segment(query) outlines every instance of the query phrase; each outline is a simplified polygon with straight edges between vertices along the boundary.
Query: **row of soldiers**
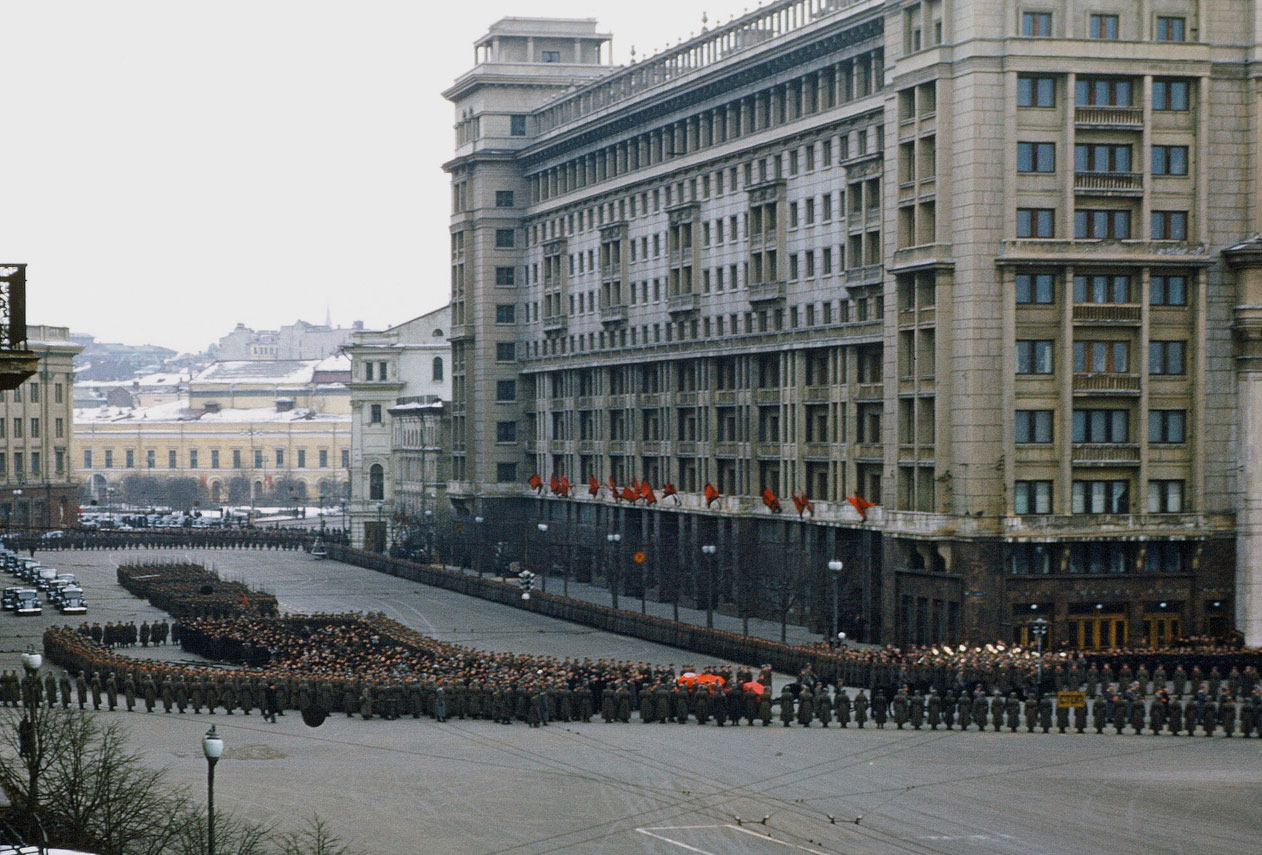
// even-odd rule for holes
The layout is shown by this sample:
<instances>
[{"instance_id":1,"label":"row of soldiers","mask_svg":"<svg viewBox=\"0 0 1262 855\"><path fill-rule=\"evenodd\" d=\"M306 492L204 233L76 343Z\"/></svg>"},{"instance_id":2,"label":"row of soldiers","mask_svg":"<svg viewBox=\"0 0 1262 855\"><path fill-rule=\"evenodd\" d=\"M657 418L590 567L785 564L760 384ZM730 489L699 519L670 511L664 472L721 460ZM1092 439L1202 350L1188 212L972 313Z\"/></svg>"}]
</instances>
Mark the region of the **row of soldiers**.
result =
<instances>
[{"instance_id":1,"label":"row of soldiers","mask_svg":"<svg viewBox=\"0 0 1262 855\"><path fill-rule=\"evenodd\" d=\"M47 550L112 550L132 548L167 549L201 548L295 550L309 548L314 536L310 531L298 529L261 529L249 528L182 531L163 531L145 530L130 532L83 530L68 531L59 537L46 539L35 535L19 535L6 537L3 542L14 551ZM325 542L335 542L336 536L326 533Z\"/></svg>"},{"instance_id":2,"label":"row of soldiers","mask_svg":"<svg viewBox=\"0 0 1262 855\"><path fill-rule=\"evenodd\" d=\"M1040 658L1013 653L1007 649L980 652L885 648L880 650L860 649L819 652L812 658L822 676L831 681L893 692L904 686L925 692L936 688L940 693L980 685L989 693L1015 691L1024 694L1052 691L1084 691L1092 698L1113 682L1126 687L1137 681L1146 693L1169 686L1179 698L1208 681L1215 696L1224 685L1236 698L1250 693L1261 681L1255 655L1238 651L1222 651L1202 657L1175 651L1136 653L1132 657L1049 653Z\"/></svg>"},{"instance_id":3,"label":"row of soldiers","mask_svg":"<svg viewBox=\"0 0 1262 855\"><path fill-rule=\"evenodd\" d=\"M133 671L54 676L50 671L34 683L33 697L54 706L133 711L141 704L146 711L227 713L259 711L273 719L287 709L387 718L486 719L509 725L514 720L541 727L553 722L590 722L597 714L607 723L678 723L768 726L777 720L783 727L831 724L919 729L1040 731L1114 732L1223 735L1249 737L1262 730L1262 685L1238 703L1229 695L1213 701L1206 687L1182 702L1163 689L1147 702L1133 686L1124 691L1113 685L1087 705L1064 707L1050 694L1020 698L1014 693L926 693L902 689L889 696L879 688L870 696L861 688L852 699L844 686L785 684L774 700L770 689L712 683L689 686L663 680L636 688L628 680L606 681L593 692L592 680L466 683L442 678L372 683L355 680L306 680L183 669L158 680L153 673ZM22 704L23 681L13 671L0 674L0 702L9 707Z\"/></svg>"},{"instance_id":4,"label":"row of soldiers","mask_svg":"<svg viewBox=\"0 0 1262 855\"><path fill-rule=\"evenodd\" d=\"M122 622L108 622L103 626L98 623L83 623L77 628L80 634L91 639L97 644L110 648L117 647L132 647L138 644L143 647L165 645L172 628L164 618L151 624L147 621L142 621L138 628L134 621Z\"/></svg>"}]
</instances>

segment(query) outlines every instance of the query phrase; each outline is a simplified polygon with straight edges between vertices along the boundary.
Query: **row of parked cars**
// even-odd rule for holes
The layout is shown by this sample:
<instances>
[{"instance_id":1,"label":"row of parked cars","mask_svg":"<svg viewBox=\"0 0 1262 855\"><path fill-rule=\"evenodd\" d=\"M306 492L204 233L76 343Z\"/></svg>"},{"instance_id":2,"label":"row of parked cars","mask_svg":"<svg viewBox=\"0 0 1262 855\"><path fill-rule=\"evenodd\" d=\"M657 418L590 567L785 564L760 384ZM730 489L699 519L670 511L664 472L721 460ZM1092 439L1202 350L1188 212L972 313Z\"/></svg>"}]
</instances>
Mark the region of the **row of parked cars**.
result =
<instances>
[{"instance_id":1,"label":"row of parked cars","mask_svg":"<svg viewBox=\"0 0 1262 855\"><path fill-rule=\"evenodd\" d=\"M21 616L40 615L44 609L39 594L44 593L50 607L56 608L63 614L87 614L87 603L83 590L74 574L62 573L32 558L24 557L4 547L0 547L0 569L27 584L23 586L5 587L0 598L0 603L4 610L12 611Z\"/></svg>"}]
</instances>

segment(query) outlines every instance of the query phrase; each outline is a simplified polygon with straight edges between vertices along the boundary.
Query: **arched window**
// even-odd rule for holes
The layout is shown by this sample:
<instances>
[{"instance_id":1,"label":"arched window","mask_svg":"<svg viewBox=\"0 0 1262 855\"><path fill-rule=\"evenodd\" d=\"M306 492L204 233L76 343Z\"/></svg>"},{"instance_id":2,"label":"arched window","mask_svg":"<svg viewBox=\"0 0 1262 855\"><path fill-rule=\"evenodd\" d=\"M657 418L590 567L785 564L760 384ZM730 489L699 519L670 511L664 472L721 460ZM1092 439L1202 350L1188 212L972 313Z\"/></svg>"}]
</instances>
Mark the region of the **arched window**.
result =
<instances>
[{"instance_id":1,"label":"arched window","mask_svg":"<svg viewBox=\"0 0 1262 855\"><path fill-rule=\"evenodd\" d=\"M443 361L441 357L434 357L432 365L432 378L435 382L443 380Z\"/></svg>"},{"instance_id":2,"label":"arched window","mask_svg":"<svg viewBox=\"0 0 1262 855\"><path fill-rule=\"evenodd\" d=\"M383 467L379 464L374 464L370 467L369 480L369 500L384 500L384 476Z\"/></svg>"}]
</instances>

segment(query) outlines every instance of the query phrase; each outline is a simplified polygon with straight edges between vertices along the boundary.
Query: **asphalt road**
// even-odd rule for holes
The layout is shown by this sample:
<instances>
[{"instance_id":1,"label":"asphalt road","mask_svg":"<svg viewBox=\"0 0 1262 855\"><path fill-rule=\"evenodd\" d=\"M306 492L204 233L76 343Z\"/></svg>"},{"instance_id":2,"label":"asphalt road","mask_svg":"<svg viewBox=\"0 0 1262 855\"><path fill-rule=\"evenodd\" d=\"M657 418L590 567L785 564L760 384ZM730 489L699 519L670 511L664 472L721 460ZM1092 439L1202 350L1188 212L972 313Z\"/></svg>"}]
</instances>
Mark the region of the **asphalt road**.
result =
<instances>
[{"instance_id":1,"label":"asphalt road","mask_svg":"<svg viewBox=\"0 0 1262 855\"><path fill-rule=\"evenodd\" d=\"M790 855L794 853L1175 853L1233 853L1256 851L1256 804L1262 789L1262 739L971 733L863 729L646 725L555 725L539 730L490 723L332 719L310 730L293 714L270 726L257 717L115 713L130 725L135 748L179 782L200 790L206 777L198 740L209 723L215 723L229 746L216 772L216 797L226 810L289 828L316 811L344 837L370 853L681 855ZM488 649L684 663L697 660L679 651L570 625L341 564L314 561L302 553L195 551L189 557L276 592L284 609L307 611L376 610L438 637ZM113 583L113 565L122 557L158 558L159 553L47 553L49 563L83 577L93 620L150 619L159 615ZM3 614L5 661L57 616L24 620Z\"/></svg>"}]
</instances>

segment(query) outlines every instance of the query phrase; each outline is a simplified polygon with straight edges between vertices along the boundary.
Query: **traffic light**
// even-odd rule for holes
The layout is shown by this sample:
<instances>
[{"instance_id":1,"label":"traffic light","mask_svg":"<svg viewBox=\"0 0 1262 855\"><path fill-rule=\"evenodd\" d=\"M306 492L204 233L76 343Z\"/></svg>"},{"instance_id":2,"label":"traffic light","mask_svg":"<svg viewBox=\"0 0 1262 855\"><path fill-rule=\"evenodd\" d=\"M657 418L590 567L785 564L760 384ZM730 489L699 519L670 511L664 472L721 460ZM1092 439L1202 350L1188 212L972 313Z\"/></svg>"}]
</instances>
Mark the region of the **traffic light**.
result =
<instances>
[{"instance_id":1,"label":"traffic light","mask_svg":"<svg viewBox=\"0 0 1262 855\"><path fill-rule=\"evenodd\" d=\"M530 600L530 592L533 588L536 575L532 572L528 570L522 570L519 574L519 582L522 592L522 600Z\"/></svg>"}]
</instances>

